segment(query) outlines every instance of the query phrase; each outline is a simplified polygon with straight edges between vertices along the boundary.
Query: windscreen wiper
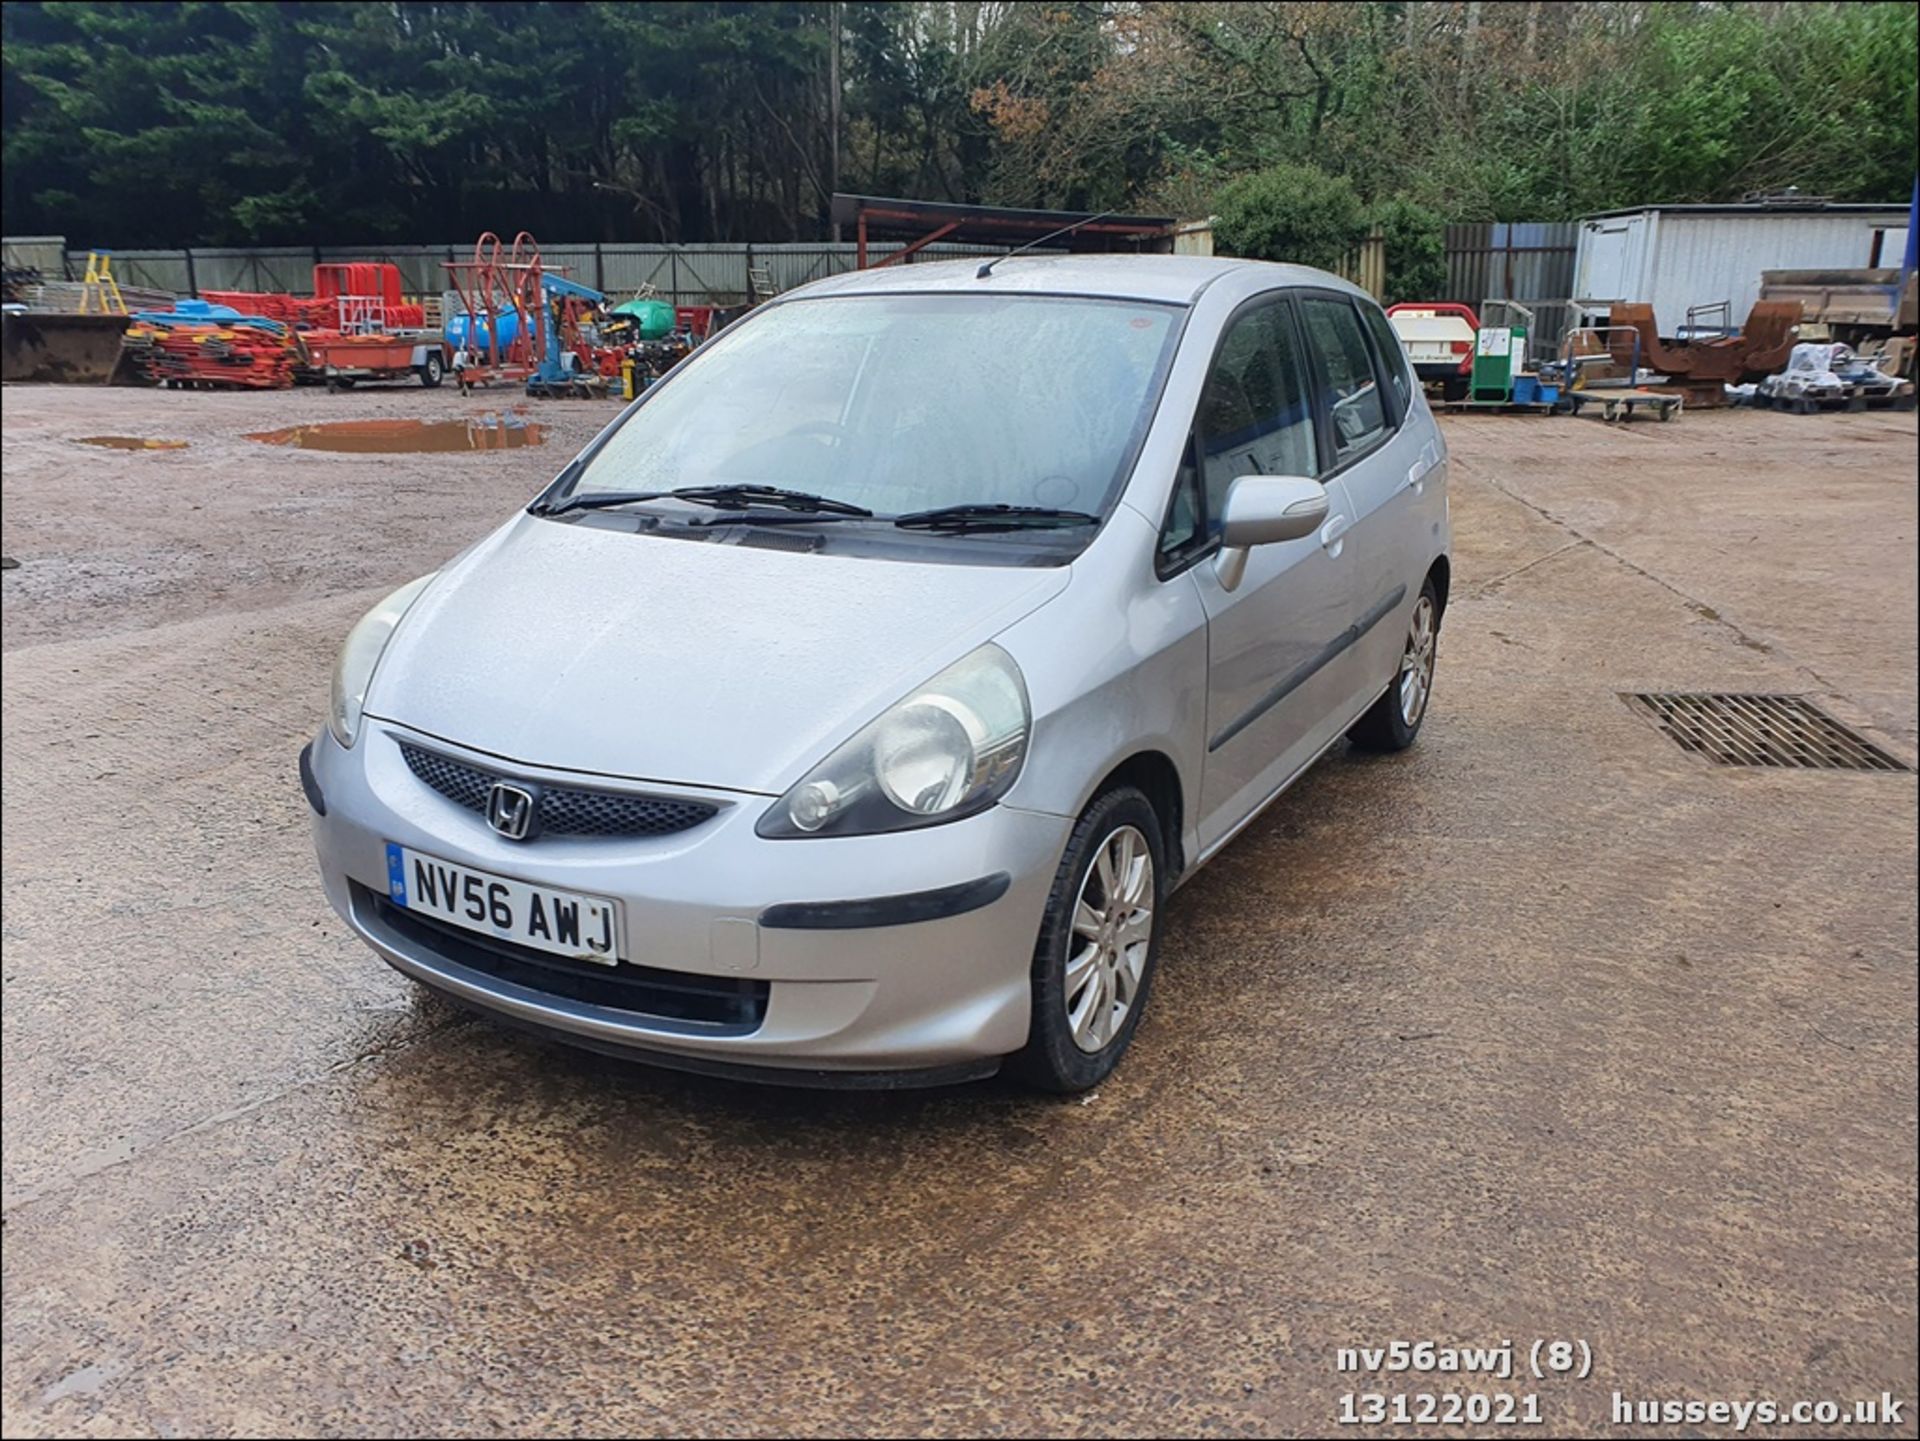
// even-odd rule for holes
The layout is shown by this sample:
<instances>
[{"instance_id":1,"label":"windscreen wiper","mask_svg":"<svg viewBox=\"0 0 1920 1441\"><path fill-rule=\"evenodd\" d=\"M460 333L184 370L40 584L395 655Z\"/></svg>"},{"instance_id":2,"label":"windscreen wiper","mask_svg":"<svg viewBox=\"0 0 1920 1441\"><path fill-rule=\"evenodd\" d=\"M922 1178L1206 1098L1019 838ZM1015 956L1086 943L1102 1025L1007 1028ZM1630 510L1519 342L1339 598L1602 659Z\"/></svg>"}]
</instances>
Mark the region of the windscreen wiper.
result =
<instances>
[{"instance_id":1,"label":"windscreen wiper","mask_svg":"<svg viewBox=\"0 0 1920 1441\"><path fill-rule=\"evenodd\" d=\"M668 493L672 498L724 506L767 505L792 510L869 519L874 513L865 507L811 493L758 484L717 484L676 489Z\"/></svg>"},{"instance_id":2,"label":"windscreen wiper","mask_svg":"<svg viewBox=\"0 0 1920 1441\"><path fill-rule=\"evenodd\" d=\"M749 511L737 510L722 514L687 518L683 523L689 527L709 528L736 525L787 526L852 522L871 519L886 520L887 517L874 517L867 513L843 513L837 510L799 511Z\"/></svg>"},{"instance_id":3,"label":"windscreen wiper","mask_svg":"<svg viewBox=\"0 0 1920 1441\"><path fill-rule=\"evenodd\" d=\"M893 524L899 528L963 532L1008 531L1099 524L1099 516L1079 510L997 503L971 503L905 513L893 518Z\"/></svg>"},{"instance_id":4,"label":"windscreen wiper","mask_svg":"<svg viewBox=\"0 0 1920 1441\"><path fill-rule=\"evenodd\" d=\"M579 510L608 508L663 499L676 499L698 504L728 507L763 505L821 515L869 518L873 512L857 505L803 492L757 484L695 486L653 491L613 491L578 493L535 509L534 514L551 517Z\"/></svg>"},{"instance_id":5,"label":"windscreen wiper","mask_svg":"<svg viewBox=\"0 0 1920 1441\"><path fill-rule=\"evenodd\" d=\"M558 500L536 504L529 508L533 514L550 517L581 510L607 508L659 499L668 493L659 491L606 491L579 493Z\"/></svg>"}]
</instances>

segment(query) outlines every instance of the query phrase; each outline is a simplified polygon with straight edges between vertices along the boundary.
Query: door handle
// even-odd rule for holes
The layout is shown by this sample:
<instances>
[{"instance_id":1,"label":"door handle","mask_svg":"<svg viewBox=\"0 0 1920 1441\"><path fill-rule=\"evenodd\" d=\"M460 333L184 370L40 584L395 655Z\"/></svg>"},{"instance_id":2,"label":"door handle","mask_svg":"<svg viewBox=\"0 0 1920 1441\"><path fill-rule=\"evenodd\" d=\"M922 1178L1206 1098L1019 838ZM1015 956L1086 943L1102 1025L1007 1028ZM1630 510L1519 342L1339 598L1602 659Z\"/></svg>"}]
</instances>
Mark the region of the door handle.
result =
<instances>
[{"instance_id":1,"label":"door handle","mask_svg":"<svg viewBox=\"0 0 1920 1441\"><path fill-rule=\"evenodd\" d=\"M1322 547L1337 555L1343 535L1352 527L1352 521L1347 515L1336 515L1325 523L1318 534Z\"/></svg>"},{"instance_id":2,"label":"door handle","mask_svg":"<svg viewBox=\"0 0 1920 1441\"><path fill-rule=\"evenodd\" d=\"M1418 460L1409 470L1404 488L1414 489L1417 495L1422 492L1425 478L1441 465L1441 459L1435 446L1430 443L1422 451Z\"/></svg>"}]
</instances>

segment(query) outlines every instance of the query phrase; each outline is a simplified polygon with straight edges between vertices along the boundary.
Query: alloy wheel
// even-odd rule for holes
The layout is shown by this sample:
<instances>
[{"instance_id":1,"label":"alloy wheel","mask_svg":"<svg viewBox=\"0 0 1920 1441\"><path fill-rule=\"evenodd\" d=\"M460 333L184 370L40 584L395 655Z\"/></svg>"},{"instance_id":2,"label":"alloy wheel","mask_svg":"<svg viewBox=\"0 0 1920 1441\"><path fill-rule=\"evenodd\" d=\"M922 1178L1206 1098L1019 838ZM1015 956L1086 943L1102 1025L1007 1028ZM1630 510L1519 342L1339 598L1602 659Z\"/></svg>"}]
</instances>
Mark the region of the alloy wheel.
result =
<instances>
[{"instance_id":1,"label":"alloy wheel","mask_svg":"<svg viewBox=\"0 0 1920 1441\"><path fill-rule=\"evenodd\" d=\"M1102 843L1082 883L1075 903L1063 993L1070 1030L1077 1047L1087 1053L1099 1052L1114 1040L1137 1001L1152 937L1154 893L1153 858L1144 834L1132 825L1118 827Z\"/></svg>"},{"instance_id":2,"label":"alloy wheel","mask_svg":"<svg viewBox=\"0 0 1920 1441\"><path fill-rule=\"evenodd\" d=\"M1424 713L1430 696L1435 665L1437 633L1434 603L1430 596L1422 594L1414 610L1399 675L1399 701L1402 719L1409 729L1417 725Z\"/></svg>"}]
</instances>

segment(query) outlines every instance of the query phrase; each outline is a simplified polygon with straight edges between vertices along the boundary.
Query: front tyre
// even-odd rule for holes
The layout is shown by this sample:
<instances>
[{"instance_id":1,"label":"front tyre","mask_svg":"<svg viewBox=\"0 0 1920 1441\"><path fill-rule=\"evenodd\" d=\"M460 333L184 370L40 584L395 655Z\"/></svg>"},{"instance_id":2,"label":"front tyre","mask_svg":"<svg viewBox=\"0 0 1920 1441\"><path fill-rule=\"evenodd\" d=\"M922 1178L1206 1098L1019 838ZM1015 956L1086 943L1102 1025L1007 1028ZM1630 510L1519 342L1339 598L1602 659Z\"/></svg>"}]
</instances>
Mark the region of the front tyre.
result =
<instances>
[{"instance_id":1,"label":"front tyre","mask_svg":"<svg viewBox=\"0 0 1920 1441\"><path fill-rule=\"evenodd\" d=\"M444 365L441 356L430 351L426 359L418 368L417 372L421 385L425 388L435 388L440 385L444 374Z\"/></svg>"},{"instance_id":2,"label":"front tyre","mask_svg":"<svg viewBox=\"0 0 1920 1441\"><path fill-rule=\"evenodd\" d=\"M1407 749L1416 738L1430 702L1435 671L1440 610L1437 593L1430 577L1424 584L1410 617L1406 639L1397 671L1389 687L1348 731L1348 738L1358 749L1384 753Z\"/></svg>"},{"instance_id":3,"label":"front tyre","mask_svg":"<svg viewBox=\"0 0 1920 1441\"><path fill-rule=\"evenodd\" d=\"M1036 949L1032 968L1032 1016L1027 1046L1012 1059L1012 1070L1035 1089L1072 1094L1095 1087L1112 1072L1131 1040L1147 1001L1158 949L1157 919L1164 896L1164 844L1157 814L1142 792L1132 787L1118 787L1097 797L1075 826L1056 874Z\"/></svg>"}]
</instances>

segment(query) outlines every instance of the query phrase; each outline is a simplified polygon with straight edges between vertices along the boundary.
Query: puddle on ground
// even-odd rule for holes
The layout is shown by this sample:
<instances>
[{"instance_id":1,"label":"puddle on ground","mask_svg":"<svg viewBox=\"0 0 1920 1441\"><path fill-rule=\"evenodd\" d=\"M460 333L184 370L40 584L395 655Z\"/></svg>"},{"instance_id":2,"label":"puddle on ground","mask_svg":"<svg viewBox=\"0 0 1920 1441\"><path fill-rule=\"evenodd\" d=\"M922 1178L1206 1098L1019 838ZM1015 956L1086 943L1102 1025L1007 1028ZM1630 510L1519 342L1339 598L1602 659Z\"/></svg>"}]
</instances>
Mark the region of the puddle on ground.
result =
<instances>
[{"instance_id":1,"label":"puddle on ground","mask_svg":"<svg viewBox=\"0 0 1920 1441\"><path fill-rule=\"evenodd\" d=\"M249 440L301 449L367 454L414 453L454 453L513 449L543 445L546 435L546 425L490 414L470 419L430 421L406 419L323 422L246 435Z\"/></svg>"},{"instance_id":2,"label":"puddle on ground","mask_svg":"<svg viewBox=\"0 0 1920 1441\"><path fill-rule=\"evenodd\" d=\"M154 450L177 450L187 448L190 443L185 440L161 439L121 436L94 436L80 438L78 443L131 451Z\"/></svg>"}]
</instances>

